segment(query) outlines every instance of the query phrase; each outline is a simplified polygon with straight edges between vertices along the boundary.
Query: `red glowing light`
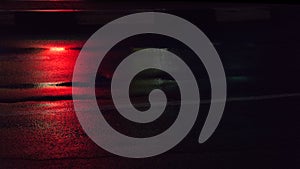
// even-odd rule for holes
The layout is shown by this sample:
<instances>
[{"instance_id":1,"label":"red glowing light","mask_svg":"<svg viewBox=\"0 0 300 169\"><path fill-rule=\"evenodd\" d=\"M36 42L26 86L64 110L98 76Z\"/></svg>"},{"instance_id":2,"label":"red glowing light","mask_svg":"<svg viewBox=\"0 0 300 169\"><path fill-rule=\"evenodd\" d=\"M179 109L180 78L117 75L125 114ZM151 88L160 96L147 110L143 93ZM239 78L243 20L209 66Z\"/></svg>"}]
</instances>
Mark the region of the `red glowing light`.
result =
<instances>
[{"instance_id":1,"label":"red glowing light","mask_svg":"<svg viewBox=\"0 0 300 169\"><path fill-rule=\"evenodd\" d=\"M65 48L63 47L51 47L50 50L51 51L59 52L64 51L65 51Z\"/></svg>"}]
</instances>

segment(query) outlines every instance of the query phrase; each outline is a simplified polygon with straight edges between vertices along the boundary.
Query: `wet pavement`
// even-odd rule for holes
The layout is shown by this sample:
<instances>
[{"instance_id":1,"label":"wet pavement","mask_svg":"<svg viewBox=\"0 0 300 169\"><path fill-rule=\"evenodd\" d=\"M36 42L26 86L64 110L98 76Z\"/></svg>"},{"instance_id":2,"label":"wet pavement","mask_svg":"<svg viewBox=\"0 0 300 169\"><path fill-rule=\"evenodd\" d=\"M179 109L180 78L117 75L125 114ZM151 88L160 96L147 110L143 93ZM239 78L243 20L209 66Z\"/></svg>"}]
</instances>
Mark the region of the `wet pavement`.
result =
<instances>
[{"instance_id":1,"label":"wet pavement","mask_svg":"<svg viewBox=\"0 0 300 169\"><path fill-rule=\"evenodd\" d=\"M211 138L203 144L198 144L198 137L205 120L210 103L209 83L205 73L197 61L186 59L193 69L201 72L197 75L202 93L200 111L195 125L185 139L170 151L157 156L144 159L132 159L116 156L100 148L87 136L80 125L75 113L73 103L81 100L72 100L72 87L80 87L84 93L85 85L72 86L72 74L75 63L82 46L91 34L103 23L126 12L108 6L111 11L105 13L97 11L101 5L93 6L93 10L84 12L72 11L66 18L81 17L80 23L74 23L77 27L69 33L65 33L70 27L66 26L69 22L61 26L63 30L55 29L47 32L50 28L45 27L35 28L38 24L32 25L19 21L31 17L37 17L36 11L26 11L27 7L22 3L9 13L18 19L10 26L7 21L1 20L0 29L1 38L0 47L0 168L76 168L126 168L130 169L137 168L236 168L299 168L300 150L299 124L300 100L299 79L299 50L300 38L298 30L299 7L266 5L259 9L250 5L247 12L238 11L235 15L227 11L233 6L216 5L222 8L221 12L217 10L216 15L211 15L212 5L204 5L198 8L192 5L183 6L184 10L179 10L178 4L169 8L169 13L174 13L195 22L207 35L212 41L222 60L227 78L228 94L224 115L217 129ZM121 51L113 51L105 62L103 70L99 69L95 90L98 100L98 105L102 107L104 116L115 129L127 134L145 136L157 134L170 125L175 118L179 103L175 82L158 73L148 72L137 81L132 97L142 110L148 108L147 91L156 87L160 87L169 93L169 114L162 117L161 121L143 127L122 121L114 107L110 95L110 81L112 70L124 55L154 43L161 42L178 45L172 48L166 45L158 47L165 47L184 58L190 58L191 53L177 43L169 43L170 39L162 42L161 37L145 40L137 45L132 45L134 41L149 38L144 37L129 40L115 48ZM7 5L0 13L7 15ZM34 10L42 7L33 5L29 10ZM244 9L244 5L239 6L235 4L235 8ZM80 10L92 9L87 5ZM88 68L81 73L85 75L89 72ZM58 15L46 14L50 18ZM64 6L68 9L72 9L69 4ZM67 11L57 11L53 13L63 13ZM80 7L80 1L74 4ZM59 18L57 23L64 23ZM48 26L55 22L49 21ZM43 9L48 10L47 4ZM193 12L198 13L198 17Z\"/></svg>"}]
</instances>

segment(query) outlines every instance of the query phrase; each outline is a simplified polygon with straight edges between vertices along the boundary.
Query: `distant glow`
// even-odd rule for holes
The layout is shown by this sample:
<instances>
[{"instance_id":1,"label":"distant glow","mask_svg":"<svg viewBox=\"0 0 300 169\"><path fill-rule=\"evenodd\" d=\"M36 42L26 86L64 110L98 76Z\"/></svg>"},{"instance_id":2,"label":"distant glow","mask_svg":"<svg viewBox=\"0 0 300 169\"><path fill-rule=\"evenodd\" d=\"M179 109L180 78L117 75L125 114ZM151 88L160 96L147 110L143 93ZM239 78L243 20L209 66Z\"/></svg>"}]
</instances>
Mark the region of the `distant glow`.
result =
<instances>
[{"instance_id":1,"label":"distant glow","mask_svg":"<svg viewBox=\"0 0 300 169\"><path fill-rule=\"evenodd\" d=\"M63 47L51 47L50 50L51 51L59 52L64 51L65 51L65 48Z\"/></svg>"}]
</instances>

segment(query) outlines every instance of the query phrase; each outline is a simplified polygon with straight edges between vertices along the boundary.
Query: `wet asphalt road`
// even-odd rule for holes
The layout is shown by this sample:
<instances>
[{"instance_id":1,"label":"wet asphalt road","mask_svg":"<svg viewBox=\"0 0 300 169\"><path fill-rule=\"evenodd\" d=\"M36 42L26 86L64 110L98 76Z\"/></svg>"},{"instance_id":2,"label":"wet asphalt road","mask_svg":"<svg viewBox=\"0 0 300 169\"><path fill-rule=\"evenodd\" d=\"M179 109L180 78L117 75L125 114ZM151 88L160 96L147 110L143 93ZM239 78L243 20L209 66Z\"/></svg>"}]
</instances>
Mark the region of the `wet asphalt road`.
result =
<instances>
[{"instance_id":1,"label":"wet asphalt road","mask_svg":"<svg viewBox=\"0 0 300 169\"><path fill-rule=\"evenodd\" d=\"M212 41L222 60L227 78L228 94L224 115L215 133L205 144L199 144L197 140L206 116L209 105L208 80L199 73L201 89L204 93L197 122L189 134L181 143L171 150L158 156L144 159L132 159L120 157L107 152L95 144L83 131L75 115L71 90L71 82L74 65L81 47L91 34L107 21L129 12L146 11L154 8L126 7L124 11L115 6L105 5L110 10L98 12L102 5L81 5L82 1L74 4L83 11L62 11L46 12L26 11L26 9L35 10L41 8L46 10L55 9L62 6L69 10L75 7L62 1L58 7L45 4L26 5L22 2L14 7L13 3L2 7L0 19L0 32L1 36L0 49L0 168L103 168L107 169L126 168L130 169L137 168L179 168L299 168L300 152L299 121L300 83L298 79L300 59L299 10L298 6L250 5L216 5L204 5L200 7L196 5L174 5L168 9L165 5L155 9L177 14L191 21L201 28ZM110 71L100 73L96 93L104 109L105 116L112 125L125 133L150 134L155 133L168 125L168 121L157 126L137 130L134 125L128 126L119 119L108 96L110 92L107 84L112 75ZM175 85L167 79L151 78L141 82L138 91L167 84ZM176 118L177 95L173 97L169 118ZM147 100L139 95L134 101L147 108ZM49 20L43 21L41 25L32 21L27 23L28 18L42 19L45 15ZM107 62L105 69L115 66L115 53L110 55L113 60ZM200 70L198 64L193 63L190 67ZM142 46L129 46L131 51ZM150 39L157 43L161 39ZM73 22L74 15L79 21ZM59 47L64 50L52 50ZM12 22L8 18L16 18ZM145 41L144 45L150 44Z\"/></svg>"}]
</instances>

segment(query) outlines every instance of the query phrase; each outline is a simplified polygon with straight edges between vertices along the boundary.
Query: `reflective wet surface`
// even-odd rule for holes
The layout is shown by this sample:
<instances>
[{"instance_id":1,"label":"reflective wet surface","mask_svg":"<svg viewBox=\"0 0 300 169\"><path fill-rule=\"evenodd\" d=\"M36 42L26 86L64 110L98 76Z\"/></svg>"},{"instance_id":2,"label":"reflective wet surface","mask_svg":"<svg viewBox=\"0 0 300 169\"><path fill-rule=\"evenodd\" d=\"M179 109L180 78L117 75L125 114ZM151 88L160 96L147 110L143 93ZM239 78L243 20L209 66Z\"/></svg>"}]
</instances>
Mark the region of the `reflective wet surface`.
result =
<instances>
[{"instance_id":1,"label":"reflective wet surface","mask_svg":"<svg viewBox=\"0 0 300 169\"><path fill-rule=\"evenodd\" d=\"M299 49L300 39L297 33L299 26L296 21L299 16L298 8L270 8L262 10L271 11L270 16L262 12L257 12L257 8L249 9L258 15L247 15L243 13L245 17L233 17L241 14L229 14L223 7L218 21L210 22L210 11L198 9L199 19L195 14L184 11L170 11L197 23L212 41L222 60L227 78L228 92L228 97L224 114L219 126L211 138L205 144L199 144L197 140L206 117L210 102L209 97L209 83L204 71L197 76L203 95L197 122L187 137L173 149L159 156L143 159L130 159L116 156L104 150L95 144L85 133L79 123L74 110L73 103L80 100L72 100L72 87L82 88L83 95L85 86L79 82L77 86L72 86L72 74L75 63L82 46L88 38L100 25L91 29L83 26L76 29L78 34L68 33L55 32L51 35L36 28L37 32L21 22L21 29L14 25L12 30L8 30L6 25L1 25L0 62L0 168L131 168L225 168L297 168L299 157L299 110L300 93L298 76L299 72ZM102 66L104 71L99 70L99 74L96 80L96 92L99 104L102 108L105 117L113 127L119 131L129 135L144 136L154 135L171 125L176 116L179 104L176 83L170 78L154 71L146 73L139 78L132 90L132 97L137 109L145 110L149 107L147 97L143 96L153 88L159 87L167 91L170 97L168 112L156 123L152 123L143 127L124 121L117 113L110 98L110 79L112 75L111 69L117 66L118 58L133 51L138 50L152 43L164 42L154 38L149 43L145 40L136 45L132 45L137 39L129 40L130 48L119 46L114 48L122 50L121 54L115 51L108 55L107 61ZM101 23L120 14L114 11L108 14L98 13L80 13L75 16L82 16L81 21L90 24L102 18ZM184 58L189 58L189 55L184 55L187 51L177 46L170 48L165 45L159 45L160 49L165 47ZM191 59L186 59L194 70L203 70L198 63ZM89 71L88 67L82 71L83 77ZM29 16L19 14L25 18Z\"/></svg>"}]
</instances>

